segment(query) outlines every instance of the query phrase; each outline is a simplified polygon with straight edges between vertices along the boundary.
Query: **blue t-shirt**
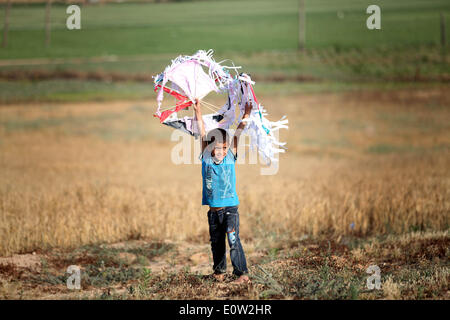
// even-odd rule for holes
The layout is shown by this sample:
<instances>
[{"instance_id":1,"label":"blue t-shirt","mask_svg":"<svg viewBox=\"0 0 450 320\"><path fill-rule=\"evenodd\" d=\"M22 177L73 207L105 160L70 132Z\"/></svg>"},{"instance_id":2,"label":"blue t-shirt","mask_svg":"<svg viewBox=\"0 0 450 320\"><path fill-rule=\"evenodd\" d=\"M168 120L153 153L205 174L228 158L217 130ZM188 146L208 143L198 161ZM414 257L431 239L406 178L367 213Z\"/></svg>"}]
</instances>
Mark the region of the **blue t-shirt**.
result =
<instances>
[{"instance_id":1,"label":"blue t-shirt","mask_svg":"<svg viewBox=\"0 0 450 320\"><path fill-rule=\"evenodd\" d=\"M214 161L209 151L206 148L202 156L202 176L203 180L202 205L208 205L211 207L216 207L237 206L239 203L238 197L236 191L236 183L235 166L236 158L232 151L228 150L227 154L221 163L217 164Z\"/></svg>"}]
</instances>

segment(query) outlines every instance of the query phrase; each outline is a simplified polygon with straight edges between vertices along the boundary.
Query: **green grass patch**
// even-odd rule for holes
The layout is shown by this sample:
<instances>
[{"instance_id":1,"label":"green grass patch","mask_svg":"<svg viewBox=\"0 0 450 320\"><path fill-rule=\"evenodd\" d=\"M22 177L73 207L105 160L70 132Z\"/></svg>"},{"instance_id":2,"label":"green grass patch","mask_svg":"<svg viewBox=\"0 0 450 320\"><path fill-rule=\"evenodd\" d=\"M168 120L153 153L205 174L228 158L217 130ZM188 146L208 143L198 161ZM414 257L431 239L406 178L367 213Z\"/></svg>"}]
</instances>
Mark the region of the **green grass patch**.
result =
<instances>
[{"instance_id":1,"label":"green grass patch","mask_svg":"<svg viewBox=\"0 0 450 320\"><path fill-rule=\"evenodd\" d=\"M219 52L236 51L254 52L264 50L293 50L297 49L298 27L298 0L271 1L267 0L238 0L232 1L210 1L151 4L147 3L131 3L96 5L81 5L81 30L67 30L66 25L66 4L53 4L51 13L52 29L50 48L44 46L45 33L44 19L45 5L14 5L11 11L9 44L8 48L0 51L0 58L59 57L150 54L161 53L189 53L201 48L213 48ZM395 1L381 0L375 1L382 9L382 30L373 31L366 29L366 9L374 1L364 0L306 0L306 48L333 48L338 51L350 48L389 46L410 46L439 44L439 12L449 12L450 4L444 0L419 1L403 0Z\"/></svg>"},{"instance_id":2,"label":"green grass patch","mask_svg":"<svg viewBox=\"0 0 450 320\"><path fill-rule=\"evenodd\" d=\"M442 11L449 21L450 4L444 0L401 0L397 1L379 0L374 2L381 7L382 30L370 30L366 28L367 8L374 1L364 0L306 0L306 51L297 52L298 26L298 0L271 1L267 0L236 0L232 1L197 1L166 3L129 3L97 5L81 5L82 30L67 30L65 24L67 16L65 4L54 4L51 11L52 29L50 47L45 47L44 4L14 4L11 11L8 46L0 51L0 59L14 61L14 65L3 64L0 68L1 77L0 88L0 103L31 101L81 101L148 98L152 97L151 83L122 82L118 83L101 83L82 76L92 72L150 76L161 72L176 55L193 53L199 49L214 49L217 62L227 58L244 67L241 71L251 74L263 92L273 93L342 91L369 82L383 82L382 86L387 88L386 82L446 82L450 73L450 65L446 63L441 54L439 27L439 15ZM36 82L8 81L7 72L16 73L42 71L55 74L55 80L40 79ZM81 73L80 78L59 81L57 72L74 71ZM299 86L294 83L303 79L309 83ZM447 34L450 34L450 23L447 23ZM312 79L326 83L310 83ZM61 61L47 60L60 57Z\"/></svg>"}]
</instances>

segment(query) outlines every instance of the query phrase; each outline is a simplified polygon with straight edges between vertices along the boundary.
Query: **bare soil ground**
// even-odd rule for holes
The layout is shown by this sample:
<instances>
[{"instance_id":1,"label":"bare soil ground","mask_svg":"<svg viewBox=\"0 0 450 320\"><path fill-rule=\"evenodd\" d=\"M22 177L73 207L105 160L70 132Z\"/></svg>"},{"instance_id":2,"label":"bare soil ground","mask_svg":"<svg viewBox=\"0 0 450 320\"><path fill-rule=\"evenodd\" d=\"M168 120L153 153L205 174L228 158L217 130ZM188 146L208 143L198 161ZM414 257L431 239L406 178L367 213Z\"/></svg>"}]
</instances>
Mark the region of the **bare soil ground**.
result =
<instances>
[{"instance_id":1,"label":"bare soil ground","mask_svg":"<svg viewBox=\"0 0 450 320\"><path fill-rule=\"evenodd\" d=\"M112 244L93 245L69 250L56 249L48 251L40 251L0 259L0 298L5 299L318 299L450 299L448 283L449 275L450 236L445 232L432 233L413 233L406 235L363 239L352 237L343 237L332 239L302 239L280 242L264 243L244 242L252 283L235 285L231 283L235 278L229 270L224 282L218 282L211 276L212 264L209 245L185 242L154 242L143 240L134 240ZM71 265L79 266L81 271L81 290L67 288L68 273L67 268ZM367 278L371 276L366 271L372 264L380 267L381 289L368 289Z\"/></svg>"}]
</instances>

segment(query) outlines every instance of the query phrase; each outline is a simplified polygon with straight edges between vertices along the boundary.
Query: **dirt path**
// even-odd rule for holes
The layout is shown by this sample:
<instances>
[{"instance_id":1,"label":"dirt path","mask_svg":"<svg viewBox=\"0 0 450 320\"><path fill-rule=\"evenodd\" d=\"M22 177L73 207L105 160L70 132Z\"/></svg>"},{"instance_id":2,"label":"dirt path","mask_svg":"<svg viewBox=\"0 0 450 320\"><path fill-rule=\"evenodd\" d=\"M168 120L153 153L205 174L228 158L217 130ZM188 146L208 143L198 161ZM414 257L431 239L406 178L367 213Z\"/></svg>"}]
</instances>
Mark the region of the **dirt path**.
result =
<instances>
[{"instance_id":1,"label":"dirt path","mask_svg":"<svg viewBox=\"0 0 450 320\"><path fill-rule=\"evenodd\" d=\"M0 298L7 299L65 299L96 298L101 297L103 293L113 291L116 296L123 294L129 294L129 285L133 285L142 275L146 271L155 276L164 278L168 275L184 274L188 273L204 279L209 279L212 271L212 258L209 244L204 244L166 241L157 243L143 240L134 240L117 243L87 246L70 250L55 249L48 251L41 251L24 254L18 254L8 257L0 257ZM68 274L66 269L72 265L78 266L81 271L81 291L67 289L67 283ZM253 252L246 257L251 261L255 261L261 256L261 252ZM232 276L228 274L228 281L232 280ZM228 254L228 265L231 267Z\"/></svg>"},{"instance_id":2,"label":"dirt path","mask_svg":"<svg viewBox=\"0 0 450 320\"><path fill-rule=\"evenodd\" d=\"M302 239L260 244L248 243L246 247L251 283L234 285L232 275L228 273L223 283L211 278L211 256L208 244L135 240L111 244L86 246L69 250L56 249L0 258L0 299L268 299L449 299L448 278L450 267L448 260L449 235L447 231L439 232L413 233L389 237L364 239L341 237L334 239ZM381 274L381 290L371 290L366 288L367 268L372 265L379 266ZM67 281L69 275L66 271L69 265L79 266L81 271L81 290L68 290Z\"/></svg>"}]
</instances>

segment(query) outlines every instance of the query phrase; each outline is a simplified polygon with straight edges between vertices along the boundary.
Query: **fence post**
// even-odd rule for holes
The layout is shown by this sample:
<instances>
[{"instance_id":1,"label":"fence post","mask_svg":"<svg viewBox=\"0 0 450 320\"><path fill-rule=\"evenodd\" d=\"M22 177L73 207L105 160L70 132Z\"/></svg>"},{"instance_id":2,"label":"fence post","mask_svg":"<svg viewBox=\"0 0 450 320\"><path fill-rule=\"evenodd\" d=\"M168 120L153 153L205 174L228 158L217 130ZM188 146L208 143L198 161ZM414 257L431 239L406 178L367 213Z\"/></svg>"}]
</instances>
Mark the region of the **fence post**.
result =
<instances>
[{"instance_id":1,"label":"fence post","mask_svg":"<svg viewBox=\"0 0 450 320\"><path fill-rule=\"evenodd\" d=\"M51 31L50 20L51 0L47 0L46 4L45 17L45 45L48 46L50 45L50 34Z\"/></svg>"},{"instance_id":2,"label":"fence post","mask_svg":"<svg viewBox=\"0 0 450 320\"><path fill-rule=\"evenodd\" d=\"M299 35L298 41L299 41L298 45L298 49L302 52L305 48L305 7L304 0L299 0L299 9L298 16L299 22L298 29Z\"/></svg>"},{"instance_id":3,"label":"fence post","mask_svg":"<svg viewBox=\"0 0 450 320\"><path fill-rule=\"evenodd\" d=\"M7 46L8 38L9 20L9 17L11 4L11 0L8 0L5 6L5 18L3 31L2 46L4 48Z\"/></svg>"},{"instance_id":4,"label":"fence post","mask_svg":"<svg viewBox=\"0 0 450 320\"><path fill-rule=\"evenodd\" d=\"M441 43L441 47L442 57L443 63L446 63L446 52L447 50L446 45L447 47L446 38L446 31L445 18L443 13L441 11L440 16L440 25Z\"/></svg>"}]
</instances>

